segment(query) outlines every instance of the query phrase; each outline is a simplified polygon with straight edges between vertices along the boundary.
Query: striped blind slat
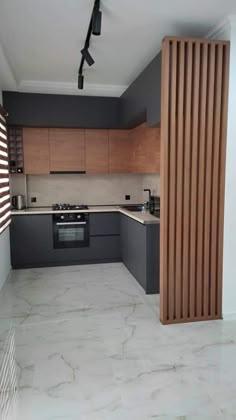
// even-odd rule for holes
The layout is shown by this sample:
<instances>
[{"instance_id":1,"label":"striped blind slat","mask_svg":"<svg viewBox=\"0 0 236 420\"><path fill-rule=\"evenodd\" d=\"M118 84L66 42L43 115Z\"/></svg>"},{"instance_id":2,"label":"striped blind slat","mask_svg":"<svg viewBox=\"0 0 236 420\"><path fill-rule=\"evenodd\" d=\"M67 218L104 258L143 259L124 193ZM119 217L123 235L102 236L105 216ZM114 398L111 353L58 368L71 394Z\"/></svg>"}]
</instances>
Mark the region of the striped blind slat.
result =
<instances>
[{"instance_id":1,"label":"striped blind slat","mask_svg":"<svg viewBox=\"0 0 236 420\"><path fill-rule=\"evenodd\" d=\"M11 219L10 191L9 182L9 174L8 153L7 130L4 110L0 104L0 234L9 226Z\"/></svg>"}]
</instances>

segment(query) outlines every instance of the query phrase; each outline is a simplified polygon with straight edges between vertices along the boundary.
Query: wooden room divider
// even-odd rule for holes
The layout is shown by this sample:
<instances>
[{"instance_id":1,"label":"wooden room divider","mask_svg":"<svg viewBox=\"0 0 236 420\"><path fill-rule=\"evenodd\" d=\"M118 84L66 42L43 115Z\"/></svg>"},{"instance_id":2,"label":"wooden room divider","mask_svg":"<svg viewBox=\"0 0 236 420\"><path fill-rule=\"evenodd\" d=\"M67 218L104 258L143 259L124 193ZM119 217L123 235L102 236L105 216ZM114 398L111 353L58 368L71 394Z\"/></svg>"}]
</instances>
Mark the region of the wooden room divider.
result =
<instances>
[{"instance_id":1,"label":"wooden room divider","mask_svg":"<svg viewBox=\"0 0 236 420\"><path fill-rule=\"evenodd\" d=\"M161 253L160 292L160 316L162 324L218 319L222 318L222 273L225 175L227 117L229 67L229 43L225 41L217 41L205 39L197 39L168 37L163 40L162 53L161 143L161 236L160 249Z\"/></svg>"}]
</instances>

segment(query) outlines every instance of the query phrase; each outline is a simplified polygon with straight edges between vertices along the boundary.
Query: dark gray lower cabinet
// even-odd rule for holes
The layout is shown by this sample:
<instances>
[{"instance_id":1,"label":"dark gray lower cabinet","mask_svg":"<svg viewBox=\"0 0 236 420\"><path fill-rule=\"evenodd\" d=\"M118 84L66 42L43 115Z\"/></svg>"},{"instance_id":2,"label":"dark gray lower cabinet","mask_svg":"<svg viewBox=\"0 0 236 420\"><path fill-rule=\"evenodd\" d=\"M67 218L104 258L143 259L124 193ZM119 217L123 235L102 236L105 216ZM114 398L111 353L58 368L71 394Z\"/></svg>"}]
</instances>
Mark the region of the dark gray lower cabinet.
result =
<instances>
[{"instance_id":1,"label":"dark gray lower cabinet","mask_svg":"<svg viewBox=\"0 0 236 420\"><path fill-rule=\"evenodd\" d=\"M90 239L90 246L85 248L53 249L53 232L52 215L23 215L13 216L10 229L11 245L11 262L13 268L39 267L45 266L77 264L97 262L108 262L121 261L121 256L120 235L117 231L117 222L119 226L119 213L112 214L112 218L109 218L109 224L110 228L109 233L103 235L99 235L102 231L102 226L105 222L105 214L96 214L96 220L93 219L94 214L90 214L90 222L93 227ZM100 226L100 231L96 231L96 226Z\"/></svg>"},{"instance_id":2,"label":"dark gray lower cabinet","mask_svg":"<svg viewBox=\"0 0 236 420\"><path fill-rule=\"evenodd\" d=\"M142 224L126 216L121 214L121 240L122 260L128 269L148 294L159 293L159 240L160 230L159 232L160 224Z\"/></svg>"},{"instance_id":3,"label":"dark gray lower cabinet","mask_svg":"<svg viewBox=\"0 0 236 420\"><path fill-rule=\"evenodd\" d=\"M90 213L90 235L93 236L120 235L120 213L116 212L112 212L108 213Z\"/></svg>"},{"instance_id":4,"label":"dark gray lower cabinet","mask_svg":"<svg viewBox=\"0 0 236 420\"><path fill-rule=\"evenodd\" d=\"M13 216L10 228L11 250L11 262L13 268L20 268L41 267L61 265L123 261L128 269L148 294L159 293L159 224L149 224L145 225L117 212L118 213L90 213L90 246L86 247L65 249L53 249L53 224L52 215L21 215Z\"/></svg>"}]
</instances>

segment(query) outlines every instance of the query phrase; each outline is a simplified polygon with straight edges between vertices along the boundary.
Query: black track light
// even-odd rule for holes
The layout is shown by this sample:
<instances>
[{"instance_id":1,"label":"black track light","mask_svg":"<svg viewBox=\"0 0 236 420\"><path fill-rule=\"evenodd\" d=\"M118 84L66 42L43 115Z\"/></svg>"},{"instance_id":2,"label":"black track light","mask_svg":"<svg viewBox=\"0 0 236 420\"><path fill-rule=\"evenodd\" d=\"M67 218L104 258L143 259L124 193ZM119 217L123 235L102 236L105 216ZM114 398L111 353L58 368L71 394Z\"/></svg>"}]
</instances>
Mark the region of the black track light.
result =
<instances>
[{"instance_id":1,"label":"black track light","mask_svg":"<svg viewBox=\"0 0 236 420\"><path fill-rule=\"evenodd\" d=\"M100 10L100 0L94 0L94 4L92 12L86 37L84 45L84 47L81 51L82 56L81 58L80 65L78 71L78 89L83 89L84 83L83 68L85 60L86 62L89 66L92 66L95 62L89 51L91 35L96 35L96 36L101 34L102 14Z\"/></svg>"},{"instance_id":2,"label":"black track light","mask_svg":"<svg viewBox=\"0 0 236 420\"><path fill-rule=\"evenodd\" d=\"M88 50L88 48L84 47L81 51L81 53L88 65L91 66L94 64L94 61L91 55Z\"/></svg>"},{"instance_id":3,"label":"black track light","mask_svg":"<svg viewBox=\"0 0 236 420\"><path fill-rule=\"evenodd\" d=\"M81 74L79 74L78 77L78 89L82 90L84 85L84 76Z\"/></svg>"},{"instance_id":4,"label":"black track light","mask_svg":"<svg viewBox=\"0 0 236 420\"><path fill-rule=\"evenodd\" d=\"M102 12L98 10L95 9L93 14L92 27L92 34L97 36L101 35L101 30L102 16Z\"/></svg>"}]
</instances>

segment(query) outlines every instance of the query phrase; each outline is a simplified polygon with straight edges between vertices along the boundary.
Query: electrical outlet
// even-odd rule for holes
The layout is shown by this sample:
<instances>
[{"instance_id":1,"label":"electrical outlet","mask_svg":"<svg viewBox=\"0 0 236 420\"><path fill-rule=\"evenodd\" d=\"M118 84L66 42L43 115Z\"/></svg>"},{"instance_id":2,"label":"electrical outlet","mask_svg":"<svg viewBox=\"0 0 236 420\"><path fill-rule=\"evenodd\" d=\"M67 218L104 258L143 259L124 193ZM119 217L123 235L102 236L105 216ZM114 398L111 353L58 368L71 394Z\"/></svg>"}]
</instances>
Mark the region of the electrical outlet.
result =
<instances>
[{"instance_id":1,"label":"electrical outlet","mask_svg":"<svg viewBox=\"0 0 236 420\"><path fill-rule=\"evenodd\" d=\"M36 203L37 202L37 198L35 197L31 197L31 203Z\"/></svg>"},{"instance_id":2,"label":"electrical outlet","mask_svg":"<svg viewBox=\"0 0 236 420\"><path fill-rule=\"evenodd\" d=\"M130 200L130 195L125 195L125 200Z\"/></svg>"}]
</instances>

